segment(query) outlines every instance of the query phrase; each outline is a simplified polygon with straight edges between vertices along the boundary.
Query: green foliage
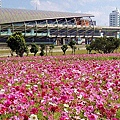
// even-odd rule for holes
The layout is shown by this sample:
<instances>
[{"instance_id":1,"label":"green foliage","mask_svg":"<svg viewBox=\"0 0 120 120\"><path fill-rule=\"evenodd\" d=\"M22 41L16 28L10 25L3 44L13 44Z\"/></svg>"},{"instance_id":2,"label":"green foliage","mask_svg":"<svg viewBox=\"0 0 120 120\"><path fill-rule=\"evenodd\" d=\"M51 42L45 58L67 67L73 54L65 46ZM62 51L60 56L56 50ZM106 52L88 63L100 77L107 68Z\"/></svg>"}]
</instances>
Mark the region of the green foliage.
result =
<instances>
[{"instance_id":1,"label":"green foliage","mask_svg":"<svg viewBox=\"0 0 120 120\"><path fill-rule=\"evenodd\" d=\"M35 57L38 51L38 46L34 43L30 45L32 46L31 47L30 51L32 54L33 52Z\"/></svg>"},{"instance_id":2,"label":"green foliage","mask_svg":"<svg viewBox=\"0 0 120 120\"><path fill-rule=\"evenodd\" d=\"M40 56L44 56L45 52L43 50L40 52Z\"/></svg>"},{"instance_id":3,"label":"green foliage","mask_svg":"<svg viewBox=\"0 0 120 120\"><path fill-rule=\"evenodd\" d=\"M77 48L74 44L73 48L73 52L75 55L75 51Z\"/></svg>"},{"instance_id":4,"label":"green foliage","mask_svg":"<svg viewBox=\"0 0 120 120\"><path fill-rule=\"evenodd\" d=\"M43 44L40 45L41 49L41 50L45 50L45 45Z\"/></svg>"},{"instance_id":5,"label":"green foliage","mask_svg":"<svg viewBox=\"0 0 120 120\"><path fill-rule=\"evenodd\" d=\"M18 56L22 57L24 53L24 52L28 52L28 50L24 37L23 38L22 33L18 32L16 32L8 38L7 42L8 48L9 46L12 52L16 52L17 56Z\"/></svg>"},{"instance_id":6,"label":"green foliage","mask_svg":"<svg viewBox=\"0 0 120 120\"><path fill-rule=\"evenodd\" d=\"M119 39L112 37L107 38L106 35L105 37L97 38L91 42L89 46L86 46L86 51L87 49L90 53L93 49L94 50L100 53L113 53L114 51L115 50L119 48L120 44L120 39Z\"/></svg>"},{"instance_id":7,"label":"green foliage","mask_svg":"<svg viewBox=\"0 0 120 120\"><path fill-rule=\"evenodd\" d=\"M39 112L37 116L39 120L47 120L48 119L46 115L46 117L44 116L43 115L42 111L39 111Z\"/></svg>"},{"instance_id":8,"label":"green foliage","mask_svg":"<svg viewBox=\"0 0 120 120\"><path fill-rule=\"evenodd\" d=\"M116 114L116 118L120 118L120 108L119 108Z\"/></svg>"},{"instance_id":9,"label":"green foliage","mask_svg":"<svg viewBox=\"0 0 120 120\"><path fill-rule=\"evenodd\" d=\"M28 46L26 44L25 50L24 52L27 54L28 57L29 51Z\"/></svg>"},{"instance_id":10,"label":"green foliage","mask_svg":"<svg viewBox=\"0 0 120 120\"><path fill-rule=\"evenodd\" d=\"M64 56L67 49L68 49L67 45L63 45L61 48L64 54Z\"/></svg>"},{"instance_id":11,"label":"green foliage","mask_svg":"<svg viewBox=\"0 0 120 120\"><path fill-rule=\"evenodd\" d=\"M86 49L89 54L91 53L92 49L90 46L91 45L86 45Z\"/></svg>"},{"instance_id":12,"label":"green foliage","mask_svg":"<svg viewBox=\"0 0 120 120\"><path fill-rule=\"evenodd\" d=\"M45 45L43 44L40 45L40 49L41 53L40 51L40 56L44 56L45 52L44 53L45 47Z\"/></svg>"},{"instance_id":13,"label":"green foliage","mask_svg":"<svg viewBox=\"0 0 120 120\"><path fill-rule=\"evenodd\" d=\"M73 40L71 40L68 45L70 46L72 50L72 54L75 53L76 45L75 47L76 42Z\"/></svg>"},{"instance_id":14,"label":"green foliage","mask_svg":"<svg viewBox=\"0 0 120 120\"><path fill-rule=\"evenodd\" d=\"M71 40L68 45L73 49L73 46L77 43L73 40Z\"/></svg>"},{"instance_id":15,"label":"green foliage","mask_svg":"<svg viewBox=\"0 0 120 120\"><path fill-rule=\"evenodd\" d=\"M84 116L84 111L81 111L79 115L81 119L82 119L86 118Z\"/></svg>"},{"instance_id":16,"label":"green foliage","mask_svg":"<svg viewBox=\"0 0 120 120\"><path fill-rule=\"evenodd\" d=\"M54 115L54 119L56 120L60 120L60 114L61 116L60 112L55 112Z\"/></svg>"}]
</instances>

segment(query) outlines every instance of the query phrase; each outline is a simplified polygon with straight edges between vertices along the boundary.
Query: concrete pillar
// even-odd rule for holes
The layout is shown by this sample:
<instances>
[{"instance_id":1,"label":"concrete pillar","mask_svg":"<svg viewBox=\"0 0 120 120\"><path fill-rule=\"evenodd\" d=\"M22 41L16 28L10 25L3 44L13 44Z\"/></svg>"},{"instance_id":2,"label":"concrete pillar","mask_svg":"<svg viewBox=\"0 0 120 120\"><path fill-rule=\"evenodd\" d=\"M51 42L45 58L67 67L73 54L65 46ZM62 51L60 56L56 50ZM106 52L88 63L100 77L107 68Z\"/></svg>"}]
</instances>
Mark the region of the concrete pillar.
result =
<instances>
[{"instance_id":1,"label":"concrete pillar","mask_svg":"<svg viewBox=\"0 0 120 120\"><path fill-rule=\"evenodd\" d=\"M58 45L58 39L56 37L55 45Z\"/></svg>"},{"instance_id":2,"label":"concrete pillar","mask_svg":"<svg viewBox=\"0 0 120 120\"><path fill-rule=\"evenodd\" d=\"M31 35L34 35L34 29L31 29Z\"/></svg>"},{"instance_id":3,"label":"concrete pillar","mask_svg":"<svg viewBox=\"0 0 120 120\"><path fill-rule=\"evenodd\" d=\"M8 34L11 35L11 30L12 29L8 28Z\"/></svg>"},{"instance_id":4,"label":"concrete pillar","mask_svg":"<svg viewBox=\"0 0 120 120\"><path fill-rule=\"evenodd\" d=\"M50 29L47 29L47 36L50 36Z\"/></svg>"},{"instance_id":5,"label":"concrete pillar","mask_svg":"<svg viewBox=\"0 0 120 120\"><path fill-rule=\"evenodd\" d=\"M116 38L120 38L120 32L116 32Z\"/></svg>"},{"instance_id":6,"label":"concrete pillar","mask_svg":"<svg viewBox=\"0 0 120 120\"><path fill-rule=\"evenodd\" d=\"M1 34L1 25L0 27L0 36Z\"/></svg>"}]
</instances>

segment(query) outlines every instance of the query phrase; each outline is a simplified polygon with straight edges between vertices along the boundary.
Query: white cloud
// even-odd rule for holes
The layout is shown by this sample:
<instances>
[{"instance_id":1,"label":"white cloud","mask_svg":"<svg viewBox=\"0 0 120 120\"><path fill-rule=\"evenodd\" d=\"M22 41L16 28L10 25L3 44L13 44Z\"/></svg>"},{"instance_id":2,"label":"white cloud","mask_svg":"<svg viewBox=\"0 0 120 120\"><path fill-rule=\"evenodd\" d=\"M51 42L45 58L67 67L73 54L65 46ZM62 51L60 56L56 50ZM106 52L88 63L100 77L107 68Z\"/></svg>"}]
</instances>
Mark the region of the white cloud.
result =
<instances>
[{"instance_id":1,"label":"white cloud","mask_svg":"<svg viewBox=\"0 0 120 120\"><path fill-rule=\"evenodd\" d=\"M81 11L79 10L77 11L74 12L76 13L81 13Z\"/></svg>"},{"instance_id":2,"label":"white cloud","mask_svg":"<svg viewBox=\"0 0 120 120\"><path fill-rule=\"evenodd\" d=\"M94 18L91 18L97 22L97 26L98 25L102 26L100 25L107 26L108 24L108 16L99 11L89 11L86 13L94 15Z\"/></svg>"},{"instance_id":3,"label":"white cloud","mask_svg":"<svg viewBox=\"0 0 120 120\"><path fill-rule=\"evenodd\" d=\"M106 0L102 1L98 0L63 0L65 1L57 0L31 0L31 5L35 8L37 7L38 10L56 11L74 12L83 13L83 12L88 14L92 14L96 17L93 18L93 20L96 20L97 24L97 25L108 26L109 24L109 16L110 12L116 8L116 6L111 6L113 5L110 3L114 2L112 3L119 1L117 0Z\"/></svg>"},{"instance_id":4,"label":"white cloud","mask_svg":"<svg viewBox=\"0 0 120 120\"><path fill-rule=\"evenodd\" d=\"M112 10L114 10L115 7L110 6L106 6L104 7L96 8L92 11L88 11L85 13L92 14L96 17L93 18L93 20L96 20L97 24L97 25L104 26L109 26L109 15Z\"/></svg>"},{"instance_id":5,"label":"white cloud","mask_svg":"<svg viewBox=\"0 0 120 120\"><path fill-rule=\"evenodd\" d=\"M32 6L36 9L38 9L38 8L40 5L40 0L31 0L31 2L30 2Z\"/></svg>"},{"instance_id":6,"label":"white cloud","mask_svg":"<svg viewBox=\"0 0 120 120\"><path fill-rule=\"evenodd\" d=\"M57 3L56 2L52 2L49 0L42 0L44 1L36 0L31 0L31 4L35 9L37 5L37 9L39 10L43 10L54 11L65 11L64 7L63 7Z\"/></svg>"},{"instance_id":7,"label":"white cloud","mask_svg":"<svg viewBox=\"0 0 120 120\"><path fill-rule=\"evenodd\" d=\"M36 6L37 4L39 7L40 3L40 0L31 0L31 4Z\"/></svg>"}]
</instances>

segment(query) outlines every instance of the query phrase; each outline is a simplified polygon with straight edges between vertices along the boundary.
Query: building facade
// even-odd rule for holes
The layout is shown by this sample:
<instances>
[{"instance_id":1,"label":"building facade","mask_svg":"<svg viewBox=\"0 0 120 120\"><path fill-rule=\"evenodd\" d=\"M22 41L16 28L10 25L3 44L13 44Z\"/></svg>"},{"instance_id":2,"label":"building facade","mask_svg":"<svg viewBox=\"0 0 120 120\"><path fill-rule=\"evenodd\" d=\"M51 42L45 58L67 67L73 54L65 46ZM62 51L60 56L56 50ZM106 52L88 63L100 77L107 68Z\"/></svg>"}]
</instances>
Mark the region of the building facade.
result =
<instances>
[{"instance_id":1,"label":"building facade","mask_svg":"<svg viewBox=\"0 0 120 120\"><path fill-rule=\"evenodd\" d=\"M109 26L116 27L120 26L120 13L118 9L116 8L117 9L111 12L113 13L110 13L109 18Z\"/></svg>"},{"instance_id":2,"label":"building facade","mask_svg":"<svg viewBox=\"0 0 120 120\"><path fill-rule=\"evenodd\" d=\"M4 8L0 8L0 42L6 42L6 41L10 35L11 35L15 32L21 32L22 34L25 38L26 42L31 43L31 42L35 42L38 44L56 44L58 45L65 44L71 40L71 39L75 39L77 41L81 38L86 36L90 36L92 37L94 31L93 30L93 26L91 17L95 17L93 15L89 14L76 13L62 12L49 11L33 10L16 9Z\"/></svg>"},{"instance_id":3,"label":"building facade","mask_svg":"<svg viewBox=\"0 0 120 120\"><path fill-rule=\"evenodd\" d=\"M37 44L51 44L60 45L69 43L70 40L75 40L79 45L84 40L86 44L88 43L95 38L100 37L102 37L104 35L114 37L116 37L116 33L117 33L119 28L109 28L111 27L105 28L101 27L97 27L95 22L91 18L95 16L94 15L88 14L76 13L62 12L48 11L34 10L16 9L4 8L0 8L0 44L2 43L6 43L7 40L9 36L10 36L15 32L21 32L25 39L28 44L34 42ZM102 36L101 34L102 32Z\"/></svg>"}]
</instances>

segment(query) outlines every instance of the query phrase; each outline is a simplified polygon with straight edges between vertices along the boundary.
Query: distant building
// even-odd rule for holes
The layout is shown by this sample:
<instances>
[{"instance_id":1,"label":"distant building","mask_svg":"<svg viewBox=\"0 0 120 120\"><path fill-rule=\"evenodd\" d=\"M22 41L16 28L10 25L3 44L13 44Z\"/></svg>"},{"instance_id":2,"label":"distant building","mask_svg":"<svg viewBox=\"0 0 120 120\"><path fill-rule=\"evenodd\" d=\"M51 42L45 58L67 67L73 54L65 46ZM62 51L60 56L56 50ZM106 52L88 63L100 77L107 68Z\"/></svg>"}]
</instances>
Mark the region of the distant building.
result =
<instances>
[{"instance_id":1,"label":"distant building","mask_svg":"<svg viewBox=\"0 0 120 120\"><path fill-rule=\"evenodd\" d=\"M110 13L109 18L109 26L111 26L115 27L120 26L120 13L118 9L116 8L117 9L111 12L113 13Z\"/></svg>"},{"instance_id":2,"label":"distant building","mask_svg":"<svg viewBox=\"0 0 120 120\"><path fill-rule=\"evenodd\" d=\"M96 21L92 21L91 20L90 25L92 25L96 26L97 22L96 24Z\"/></svg>"},{"instance_id":3,"label":"distant building","mask_svg":"<svg viewBox=\"0 0 120 120\"><path fill-rule=\"evenodd\" d=\"M25 39L28 43L34 42L38 44L54 44L58 45L67 44L70 40L74 39L74 40L78 41L79 38L84 38L84 40L86 36L90 36L92 37L94 32L93 25L89 24L92 23L92 17L94 17L94 15L90 14L75 13L63 12L48 11L34 10L17 9L7 8L0 8L0 42L6 42L6 41L10 35L11 35L15 32L21 32Z\"/></svg>"}]
</instances>

